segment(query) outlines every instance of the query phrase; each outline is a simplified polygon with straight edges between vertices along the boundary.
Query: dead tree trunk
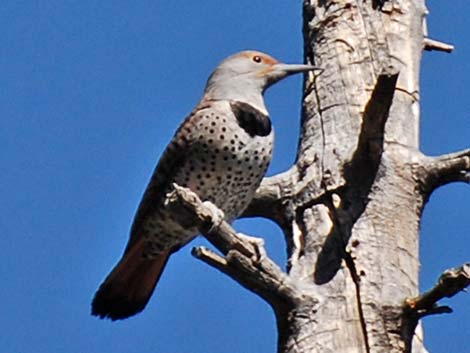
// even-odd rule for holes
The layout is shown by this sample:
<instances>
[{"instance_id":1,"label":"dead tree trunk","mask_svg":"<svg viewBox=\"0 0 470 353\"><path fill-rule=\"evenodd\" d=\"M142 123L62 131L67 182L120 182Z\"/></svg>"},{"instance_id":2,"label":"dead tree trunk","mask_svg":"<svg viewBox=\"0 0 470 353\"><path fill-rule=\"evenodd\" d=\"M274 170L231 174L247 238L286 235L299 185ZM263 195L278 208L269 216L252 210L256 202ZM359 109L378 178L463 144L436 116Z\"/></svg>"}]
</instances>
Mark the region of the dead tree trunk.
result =
<instances>
[{"instance_id":1,"label":"dead tree trunk","mask_svg":"<svg viewBox=\"0 0 470 353\"><path fill-rule=\"evenodd\" d=\"M305 81L301 133L296 163L287 172L265 179L245 216L262 216L274 220L284 230L288 255L287 272L283 271L265 254L261 242L239 237L226 222L214 224L212 214L186 189L177 188L170 206L178 208L178 214L192 215L204 235L221 251L223 256L204 248L195 249L194 255L227 274L265 299L274 308L279 326L279 353L334 352L426 352L420 334L419 319L423 316L450 310L435 303L444 296L452 296L470 283L470 271L467 265L445 273L435 289L418 296L419 250L419 226L423 207L434 189L451 181L469 181L470 151L435 157L424 156L419 150L419 72L422 49L452 50L450 46L426 38L423 28L426 12L424 0L304 0L305 60L325 69L318 77L308 76Z\"/></svg>"}]
</instances>

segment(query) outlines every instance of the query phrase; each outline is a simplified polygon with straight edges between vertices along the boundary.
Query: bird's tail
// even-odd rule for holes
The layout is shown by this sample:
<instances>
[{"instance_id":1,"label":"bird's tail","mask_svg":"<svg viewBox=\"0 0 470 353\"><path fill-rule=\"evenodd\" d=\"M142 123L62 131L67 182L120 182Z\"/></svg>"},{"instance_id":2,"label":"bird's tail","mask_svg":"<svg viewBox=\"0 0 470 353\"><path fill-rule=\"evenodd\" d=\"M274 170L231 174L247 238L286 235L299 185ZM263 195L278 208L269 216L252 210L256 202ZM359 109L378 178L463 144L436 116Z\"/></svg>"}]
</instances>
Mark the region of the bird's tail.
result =
<instances>
[{"instance_id":1,"label":"bird's tail","mask_svg":"<svg viewBox=\"0 0 470 353\"><path fill-rule=\"evenodd\" d=\"M101 318L109 318L112 320L124 319L136 314L144 309L152 294L170 255L170 251L160 254L150 259L144 257L143 252L145 244L143 240L132 246L126 253L101 285L96 293L92 302L92 314Z\"/></svg>"}]
</instances>

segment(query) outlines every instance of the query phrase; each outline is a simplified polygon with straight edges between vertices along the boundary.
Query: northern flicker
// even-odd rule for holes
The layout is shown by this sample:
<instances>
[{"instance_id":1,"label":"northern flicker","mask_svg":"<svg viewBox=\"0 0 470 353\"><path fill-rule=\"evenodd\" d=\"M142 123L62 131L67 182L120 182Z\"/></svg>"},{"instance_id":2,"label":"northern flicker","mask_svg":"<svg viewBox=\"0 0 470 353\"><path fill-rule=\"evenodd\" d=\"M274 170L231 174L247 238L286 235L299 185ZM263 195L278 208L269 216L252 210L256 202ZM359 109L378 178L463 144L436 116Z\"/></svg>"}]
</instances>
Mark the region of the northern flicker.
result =
<instances>
[{"instance_id":1,"label":"northern flicker","mask_svg":"<svg viewBox=\"0 0 470 353\"><path fill-rule=\"evenodd\" d=\"M289 75L316 69L309 65L292 65L280 63L269 55L255 51L243 51L227 58L219 64L208 80L202 99L190 115L185 119L161 157L140 204L131 229L129 241L121 259L96 292L92 304L92 315L114 320L127 318L143 310L151 296L170 255L182 247L197 235L197 229L184 227L174 220L164 206L165 197L174 183L190 188L204 201L210 201L223 211L226 220L230 222L240 215L248 205L261 181L271 160L274 134L262 94L268 87Z\"/></svg>"}]
</instances>

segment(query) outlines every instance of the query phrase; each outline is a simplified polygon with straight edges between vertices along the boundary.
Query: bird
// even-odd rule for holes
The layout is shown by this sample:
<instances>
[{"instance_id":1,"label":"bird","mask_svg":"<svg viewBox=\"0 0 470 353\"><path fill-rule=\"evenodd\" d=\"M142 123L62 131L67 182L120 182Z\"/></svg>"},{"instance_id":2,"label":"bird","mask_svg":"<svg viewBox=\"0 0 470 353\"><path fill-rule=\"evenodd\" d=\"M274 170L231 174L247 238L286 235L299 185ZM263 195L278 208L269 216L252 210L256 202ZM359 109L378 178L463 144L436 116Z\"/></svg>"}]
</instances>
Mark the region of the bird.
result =
<instances>
[{"instance_id":1,"label":"bird","mask_svg":"<svg viewBox=\"0 0 470 353\"><path fill-rule=\"evenodd\" d=\"M179 224L165 207L165 199L174 183L192 190L202 200L211 202L222 211L226 221L232 222L246 209L265 174L272 157L274 134L270 118L264 100L264 92L268 87L290 75L314 70L319 68L305 64L285 64L264 53L253 50L246 50L228 57L219 64L208 78L201 100L180 126L159 160L137 210L130 232L129 240L121 259L99 287L92 301L92 315L113 320L125 319L142 311L147 304L170 256L198 235L196 228Z\"/></svg>"}]
</instances>

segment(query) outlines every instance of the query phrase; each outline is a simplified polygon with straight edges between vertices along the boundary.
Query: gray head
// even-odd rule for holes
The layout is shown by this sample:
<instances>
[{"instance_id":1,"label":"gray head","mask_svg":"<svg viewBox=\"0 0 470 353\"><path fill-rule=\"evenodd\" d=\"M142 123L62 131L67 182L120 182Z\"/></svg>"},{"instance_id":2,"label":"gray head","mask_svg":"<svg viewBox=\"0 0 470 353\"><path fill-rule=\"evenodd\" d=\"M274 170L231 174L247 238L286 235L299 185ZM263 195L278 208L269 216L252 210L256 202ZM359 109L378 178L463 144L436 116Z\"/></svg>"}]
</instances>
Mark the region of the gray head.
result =
<instances>
[{"instance_id":1,"label":"gray head","mask_svg":"<svg viewBox=\"0 0 470 353\"><path fill-rule=\"evenodd\" d=\"M284 64L279 62L275 59L268 55L257 51L243 51L227 58L220 63L208 79L204 94L204 99L229 100L236 100L246 102L267 113L264 103L263 94L268 87L286 77L293 74L318 69L318 68L308 65L300 65Z\"/></svg>"}]
</instances>

